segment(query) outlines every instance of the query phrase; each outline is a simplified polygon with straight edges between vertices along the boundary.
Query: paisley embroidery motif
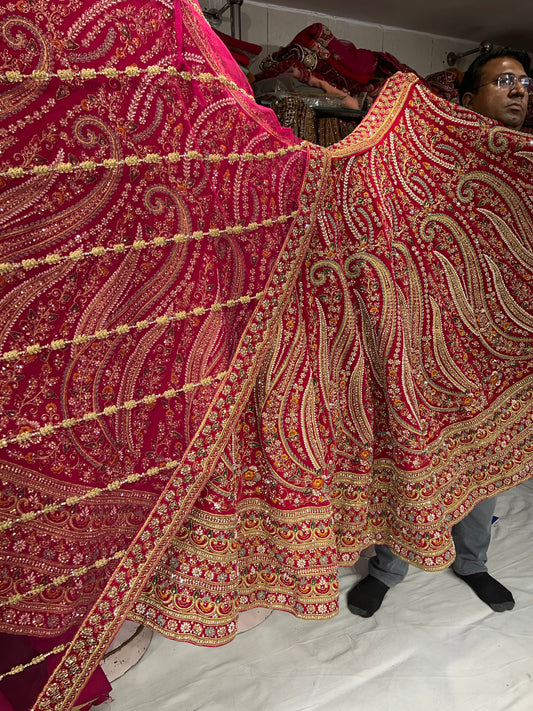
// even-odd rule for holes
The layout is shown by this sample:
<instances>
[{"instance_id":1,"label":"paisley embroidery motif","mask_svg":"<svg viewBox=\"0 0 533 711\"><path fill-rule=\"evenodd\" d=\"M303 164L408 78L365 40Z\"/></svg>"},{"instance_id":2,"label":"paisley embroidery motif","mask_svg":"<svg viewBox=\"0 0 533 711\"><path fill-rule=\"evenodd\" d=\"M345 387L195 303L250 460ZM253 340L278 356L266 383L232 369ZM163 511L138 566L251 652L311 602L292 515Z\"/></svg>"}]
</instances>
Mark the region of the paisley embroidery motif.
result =
<instances>
[{"instance_id":1,"label":"paisley embroidery motif","mask_svg":"<svg viewBox=\"0 0 533 711\"><path fill-rule=\"evenodd\" d=\"M1 85L5 127L0 129L2 362L0 522L2 526L0 624L5 632L53 638L70 628L78 630L34 709L69 709L124 618L136 619L175 639L216 646L235 636L238 611L264 605L315 620L337 614L339 565L352 565L362 548L385 541L404 559L426 569L443 569L454 559L450 528L478 502L531 476L533 403L531 255L532 146L526 136L475 121L470 114L431 95L413 76L396 75L353 134L329 150L299 142L252 99L244 80L204 22L195 2L102 1L91 4L75 1L20 6L15 17L0 7L0 37L14 70Z\"/></svg>"}]
</instances>

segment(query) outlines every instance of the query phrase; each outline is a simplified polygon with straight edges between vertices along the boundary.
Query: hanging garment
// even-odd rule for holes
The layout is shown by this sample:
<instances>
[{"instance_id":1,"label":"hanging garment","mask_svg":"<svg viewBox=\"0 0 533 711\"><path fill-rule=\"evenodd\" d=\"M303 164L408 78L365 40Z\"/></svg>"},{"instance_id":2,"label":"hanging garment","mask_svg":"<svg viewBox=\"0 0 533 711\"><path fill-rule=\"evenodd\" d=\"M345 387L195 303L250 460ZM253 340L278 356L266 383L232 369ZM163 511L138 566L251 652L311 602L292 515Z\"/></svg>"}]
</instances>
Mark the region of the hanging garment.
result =
<instances>
[{"instance_id":1,"label":"hanging garment","mask_svg":"<svg viewBox=\"0 0 533 711\"><path fill-rule=\"evenodd\" d=\"M193 1L126 0L112 4L71 2L45 14L30 6L0 9L2 51L11 68L2 75L1 238L1 571L0 628L3 633L50 639L67 632L73 638L54 653L63 655L32 708L71 709L124 618L135 619L175 639L216 646L233 638L239 611L263 606L287 611L307 619L327 618L338 611L337 567L354 563L363 547L384 542L405 560L431 571L449 566L454 554L450 528L479 502L532 476L532 270L533 147L529 138L436 97L414 75L396 74L386 85L368 115L351 135L328 149L302 142L278 123L272 112L256 105L242 74Z\"/></svg>"},{"instance_id":2,"label":"hanging garment","mask_svg":"<svg viewBox=\"0 0 533 711\"><path fill-rule=\"evenodd\" d=\"M255 81L263 81L276 77L288 75L296 77L300 81L315 86L323 85L343 92L349 96L356 98L362 93L367 94L368 106L371 104L381 89L385 80L398 71L415 72L389 53L357 48L350 41L337 39L327 27L320 23L315 23L299 32L288 45L270 54L260 62L261 71L255 75Z\"/></svg>"},{"instance_id":3,"label":"hanging garment","mask_svg":"<svg viewBox=\"0 0 533 711\"><path fill-rule=\"evenodd\" d=\"M377 56L370 50L356 48L351 42L336 39L331 31L321 23L315 23L298 33L288 45L267 56L260 64L262 70L254 77L259 81L285 74L292 74L301 81L316 86L316 82L322 82L348 94L354 96L363 91L366 84L376 76Z\"/></svg>"},{"instance_id":4,"label":"hanging garment","mask_svg":"<svg viewBox=\"0 0 533 711\"><path fill-rule=\"evenodd\" d=\"M455 103L459 103L459 87L464 73L460 72L454 67L451 67L426 76L426 81L433 92L439 96Z\"/></svg>"}]
</instances>

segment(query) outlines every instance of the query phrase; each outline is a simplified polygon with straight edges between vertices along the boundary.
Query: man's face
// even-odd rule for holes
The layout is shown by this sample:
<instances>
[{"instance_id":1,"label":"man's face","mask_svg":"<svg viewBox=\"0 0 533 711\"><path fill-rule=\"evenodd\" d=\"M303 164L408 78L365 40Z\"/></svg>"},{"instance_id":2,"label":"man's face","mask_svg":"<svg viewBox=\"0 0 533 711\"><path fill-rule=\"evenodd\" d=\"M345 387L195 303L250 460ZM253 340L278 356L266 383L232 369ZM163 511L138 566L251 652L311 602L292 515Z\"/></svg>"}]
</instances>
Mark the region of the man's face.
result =
<instances>
[{"instance_id":1,"label":"man's face","mask_svg":"<svg viewBox=\"0 0 533 711\"><path fill-rule=\"evenodd\" d=\"M528 101L528 92L518 80L513 87L499 88L494 81L500 74L511 73L518 77L525 76L525 71L521 63L510 57L490 59L482 68L481 78L479 83L480 87L477 91L465 93L463 97L463 105L487 117L497 120L509 128L520 130L526 117Z\"/></svg>"}]
</instances>

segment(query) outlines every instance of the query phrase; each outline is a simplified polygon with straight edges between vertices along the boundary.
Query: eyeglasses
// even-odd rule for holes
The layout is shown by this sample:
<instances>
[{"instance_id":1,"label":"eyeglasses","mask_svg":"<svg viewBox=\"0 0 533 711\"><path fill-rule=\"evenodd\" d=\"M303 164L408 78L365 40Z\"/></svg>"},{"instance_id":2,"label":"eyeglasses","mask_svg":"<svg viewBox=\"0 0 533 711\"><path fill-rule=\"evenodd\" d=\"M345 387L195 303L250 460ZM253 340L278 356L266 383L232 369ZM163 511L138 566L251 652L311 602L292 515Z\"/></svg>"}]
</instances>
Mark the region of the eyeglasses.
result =
<instances>
[{"instance_id":1,"label":"eyeglasses","mask_svg":"<svg viewBox=\"0 0 533 711\"><path fill-rule=\"evenodd\" d=\"M478 89L491 84L497 85L498 89L511 89L515 87L518 81L526 91L533 91L533 79L527 75L523 75L519 77L512 73L507 73L499 74L496 78L477 87Z\"/></svg>"}]
</instances>

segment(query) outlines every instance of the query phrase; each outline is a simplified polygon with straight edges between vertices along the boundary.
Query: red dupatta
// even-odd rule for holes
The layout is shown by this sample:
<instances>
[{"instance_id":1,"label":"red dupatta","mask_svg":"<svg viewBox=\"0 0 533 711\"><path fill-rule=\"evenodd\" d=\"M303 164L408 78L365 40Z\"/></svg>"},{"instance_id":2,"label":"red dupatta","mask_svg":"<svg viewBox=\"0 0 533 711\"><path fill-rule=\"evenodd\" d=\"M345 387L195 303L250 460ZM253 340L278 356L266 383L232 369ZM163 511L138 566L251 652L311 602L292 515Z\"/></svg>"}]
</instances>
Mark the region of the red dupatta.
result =
<instances>
[{"instance_id":1,"label":"red dupatta","mask_svg":"<svg viewBox=\"0 0 533 711\"><path fill-rule=\"evenodd\" d=\"M194 4L138 3L133 0L114 4L59 3L46 15L34 10L0 19L12 67L4 77L3 112L15 132L4 131L1 173L6 228L2 236L3 441L2 458L2 629L10 633L53 637L66 630L78 630L34 708L70 709L122 620L133 617L174 638L213 646L233 638L239 610L260 606L276 607L310 619L337 613L337 571L373 541L387 542L403 557L428 570L446 567L454 558L449 528L480 500L531 476L531 204L531 146L525 137L435 98L411 76L395 76L355 134L328 150L302 144L253 101L241 74Z\"/></svg>"}]
</instances>

